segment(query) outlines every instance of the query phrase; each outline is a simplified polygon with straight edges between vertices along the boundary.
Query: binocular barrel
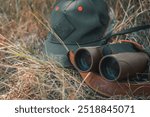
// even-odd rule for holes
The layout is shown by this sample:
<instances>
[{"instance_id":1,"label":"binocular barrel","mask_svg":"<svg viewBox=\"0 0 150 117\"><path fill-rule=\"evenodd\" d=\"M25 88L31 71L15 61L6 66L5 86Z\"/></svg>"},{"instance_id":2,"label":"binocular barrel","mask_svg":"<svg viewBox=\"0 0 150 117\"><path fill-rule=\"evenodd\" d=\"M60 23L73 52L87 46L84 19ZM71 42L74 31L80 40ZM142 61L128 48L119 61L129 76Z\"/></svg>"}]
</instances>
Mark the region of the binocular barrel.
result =
<instances>
[{"instance_id":1,"label":"binocular barrel","mask_svg":"<svg viewBox=\"0 0 150 117\"><path fill-rule=\"evenodd\" d=\"M107 55L119 53L126 52L135 52L137 51L136 48L135 49L131 43L118 43L116 44L110 44L103 46L91 47L79 48L76 53L75 56L75 65L78 70L82 72L87 72L92 71L99 72L99 63L102 58L102 57Z\"/></svg>"},{"instance_id":2,"label":"binocular barrel","mask_svg":"<svg viewBox=\"0 0 150 117\"><path fill-rule=\"evenodd\" d=\"M148 58L149 58L147 54L142 52L131 52L129 53L122 53L116 54L105 56L105 57L101 59L99 66L99 71L102 76L107 79L111 81L120 80L127 79L125 78L130 78L134 76L136 76L137 73L141 73L144 72L147 66Z\"/></svg>"},{"instance_id":3,"label":"binocular barrel","mask_svg":"<svg viewBox=\"0 0 150 117\"><path fill-rule=\"evenodd\" d=\"M110 44L103 46L91 47L79 48L76 53L75 56L75 65L77 69L81 72L87 72L91 71L99 73L106 79L112 81L121 80L129 78L136 76L137 73L142 73L146 70L149 57L146 53L142 52L141 52L131 44L129 43L118 43L116 44Z\"/></svg>"},{"instance_id":4,"label":"binocular barrel","mask_svg":"<svg viewBox=\"0 0 150 117\"><path fill-rule=\"evenodd\" d=\"M98 71L98 67L99 61L102 57L102 55L99 48L101 47L88 47L86 48L82 48L77 51L75 55L75 65L78 70L82 72L88 72L92 70L97 71Z\"/></svg>"}]
</instances>

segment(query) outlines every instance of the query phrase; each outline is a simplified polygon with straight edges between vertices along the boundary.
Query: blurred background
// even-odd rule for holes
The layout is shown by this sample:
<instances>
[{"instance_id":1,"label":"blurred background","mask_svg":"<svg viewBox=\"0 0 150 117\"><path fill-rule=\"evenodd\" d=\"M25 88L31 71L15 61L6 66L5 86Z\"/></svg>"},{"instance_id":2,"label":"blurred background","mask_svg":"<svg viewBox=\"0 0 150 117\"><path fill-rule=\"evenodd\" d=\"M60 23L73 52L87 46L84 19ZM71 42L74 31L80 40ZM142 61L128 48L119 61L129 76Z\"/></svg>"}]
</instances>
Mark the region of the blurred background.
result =
<instances>
[{"instance_id":1,"label":"blurred background","mask_svg":"<svg viewBox=\"0 0 150 117\"><path fill-rule=\"evenodd\" d=\"M50 24L50 20L49 16L52 9L52 6L55 2L55 0L0 0L0 58L0 99L147 99L150 97L135 97L128 95L123 97L121 96L113 96L109 98L104 97L98 94L88 87L82 80L76 71L72 70L64 69L60 67L59 63L50 58L45 59L44 60L45 56L42 51L44 41L49 30ZM114 13L115 19L115 23L114 30L115 32L131 27L146 24L150 24L150 0L106 0L106 1L112 9ZM150 39L150 30L146 30L122 36L116 37L113 41L117 41L120 39L126 39L133 40L148 47Z\"/></svg>"}]
</instances>

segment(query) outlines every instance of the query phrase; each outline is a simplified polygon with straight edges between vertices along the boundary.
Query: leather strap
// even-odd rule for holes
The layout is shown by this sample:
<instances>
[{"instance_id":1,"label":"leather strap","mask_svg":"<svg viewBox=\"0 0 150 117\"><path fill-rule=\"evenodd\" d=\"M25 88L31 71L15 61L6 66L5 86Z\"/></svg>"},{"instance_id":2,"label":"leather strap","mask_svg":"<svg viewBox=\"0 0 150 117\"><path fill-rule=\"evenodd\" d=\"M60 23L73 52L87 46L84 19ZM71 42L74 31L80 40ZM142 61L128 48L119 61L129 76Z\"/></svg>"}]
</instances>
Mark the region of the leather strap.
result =
<instances>
[{"instance_id":1,"label":"leather strap","mask_svg":"<svg viewBox=\"0 0 150 117\"><path fill-rule=\"evenodd\" d=\"M88 86L97 92L105 96L110 97L116 95L121 95L126 96L124 95L133 96L149 96L150 94L150 83L146 82L137 83L129 82L119 82L117 81L111 82L105 79L101 76L93 72L80 72L80 74L83 79ZM70 60L74 67L74 52L72 51L70 51L68 55Z\"/></svg>"},{"instance_id":2,"label":"leather strap","mask_svg":"<svg viewBox=\"0 0 150 117\"><path fill-rule=\"evenodd\" d=\"M107 35L100 39L95 41L96 40L85 43L81 43L80 45L89 44L90 43L101 42L101 45L104 45L108 43L108 41L110 41L112 37L118 36L119 35L123 35L135 32L142 30L150 29L150 25L145 25L141 26L138 26L126 29L116 33L111 32L107 34Z\"/></svg>"}]
</instances>

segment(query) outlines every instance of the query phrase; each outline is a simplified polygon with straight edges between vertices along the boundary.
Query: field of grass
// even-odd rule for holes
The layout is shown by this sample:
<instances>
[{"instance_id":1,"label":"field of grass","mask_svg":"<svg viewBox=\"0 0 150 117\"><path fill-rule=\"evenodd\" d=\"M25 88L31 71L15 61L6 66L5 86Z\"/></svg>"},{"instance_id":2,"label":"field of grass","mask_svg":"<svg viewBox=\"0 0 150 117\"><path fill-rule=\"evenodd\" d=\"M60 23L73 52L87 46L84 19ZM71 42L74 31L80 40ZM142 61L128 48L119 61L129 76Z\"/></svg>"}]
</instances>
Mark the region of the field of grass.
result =
<instances>
[{"instance_id":1,"label":"field of grass","mask_svg":"<svg viewBox=\"0 0 150 117\"><path fill-rule=\"evenodd\" d=\"M51 6L54 4L55 0L0 0L0 57L0 99L66 99L129 99L134 99L136 98L128 95L124 97L118 96L114 96L110 98L106 98L95 92L82 82L82 80L76 71L61 68L54 60L45 56L42 51L43 47L43 43L48 32L50 28L49 17L51 10ZM134 26L145 24L150 24L150 0L106 0L110 6L114 11L115 16L116 20L116 24L114 27L114 31L118 31ZM117 37L116 40L120 39L130 39L138 42L145 45L145 46L149 46L150 30L146 30L138 33L135 33L120 37Z\"/></svg>"}]
</instances>

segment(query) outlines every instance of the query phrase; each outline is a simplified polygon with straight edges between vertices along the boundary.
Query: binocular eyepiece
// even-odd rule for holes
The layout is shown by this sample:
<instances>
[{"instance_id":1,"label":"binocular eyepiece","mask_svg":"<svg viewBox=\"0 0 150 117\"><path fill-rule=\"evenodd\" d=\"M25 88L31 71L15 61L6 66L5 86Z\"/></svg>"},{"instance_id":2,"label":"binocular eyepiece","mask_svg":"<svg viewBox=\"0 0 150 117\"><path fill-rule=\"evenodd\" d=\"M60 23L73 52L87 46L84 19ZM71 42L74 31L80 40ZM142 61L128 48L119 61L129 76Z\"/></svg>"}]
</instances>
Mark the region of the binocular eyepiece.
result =
<instances>
[{"instance_id":1,"label":"binocular eyepiece","mask_svg":"<svg viewBox=\"0 0 150 117\"><path fill-rule=\"evenodd\" d=\"M140 73L144 72L147 66L148 58L149 58L147 54L143 52L139 52L134 46L133 44L129 43L119 43L115 44L110 44L100 47L90 47L82 48L78 49L75 55L75 65L77 69L81 72L86 72L93 71L100 74L102 76L108 80L112 81L116 80L120 80L124 79L128 77L129 78L134 76L138 73Z\"/></svg>"},{"instance_id":2,"label":"binocular eyepiece","mask_svg":"<svg viewBox=\"0 0 150 117\"><path fill-rule=\"evenodd\" d=\"M87 48L81 48L76 52L75 57L75 62L76 68L80 71L84 72L88 72L92 70L96 71L97 69L98 71L98 66L97 66L99 63L99 61L102 57L102 55L99 48L101 47L89 47Z\"/></svg>"},{"instance_id":3,"label":"binocular eyepiece","mask_svg":"<svg viewBox=\"0 0 150 117\"><path fill-rule=\"evenodd\" d=\"M101 59L99 66L99 71L102 76L107 79L111 81L118 80L122 80L127 78L131 78L135 76L136 76L137 73L142 73L146 70L148 59L148 57L146 53L140 52L129 52L125 53L122 53L109 55L104 57L104 58Z\"/></svg>"}]
</instances>

